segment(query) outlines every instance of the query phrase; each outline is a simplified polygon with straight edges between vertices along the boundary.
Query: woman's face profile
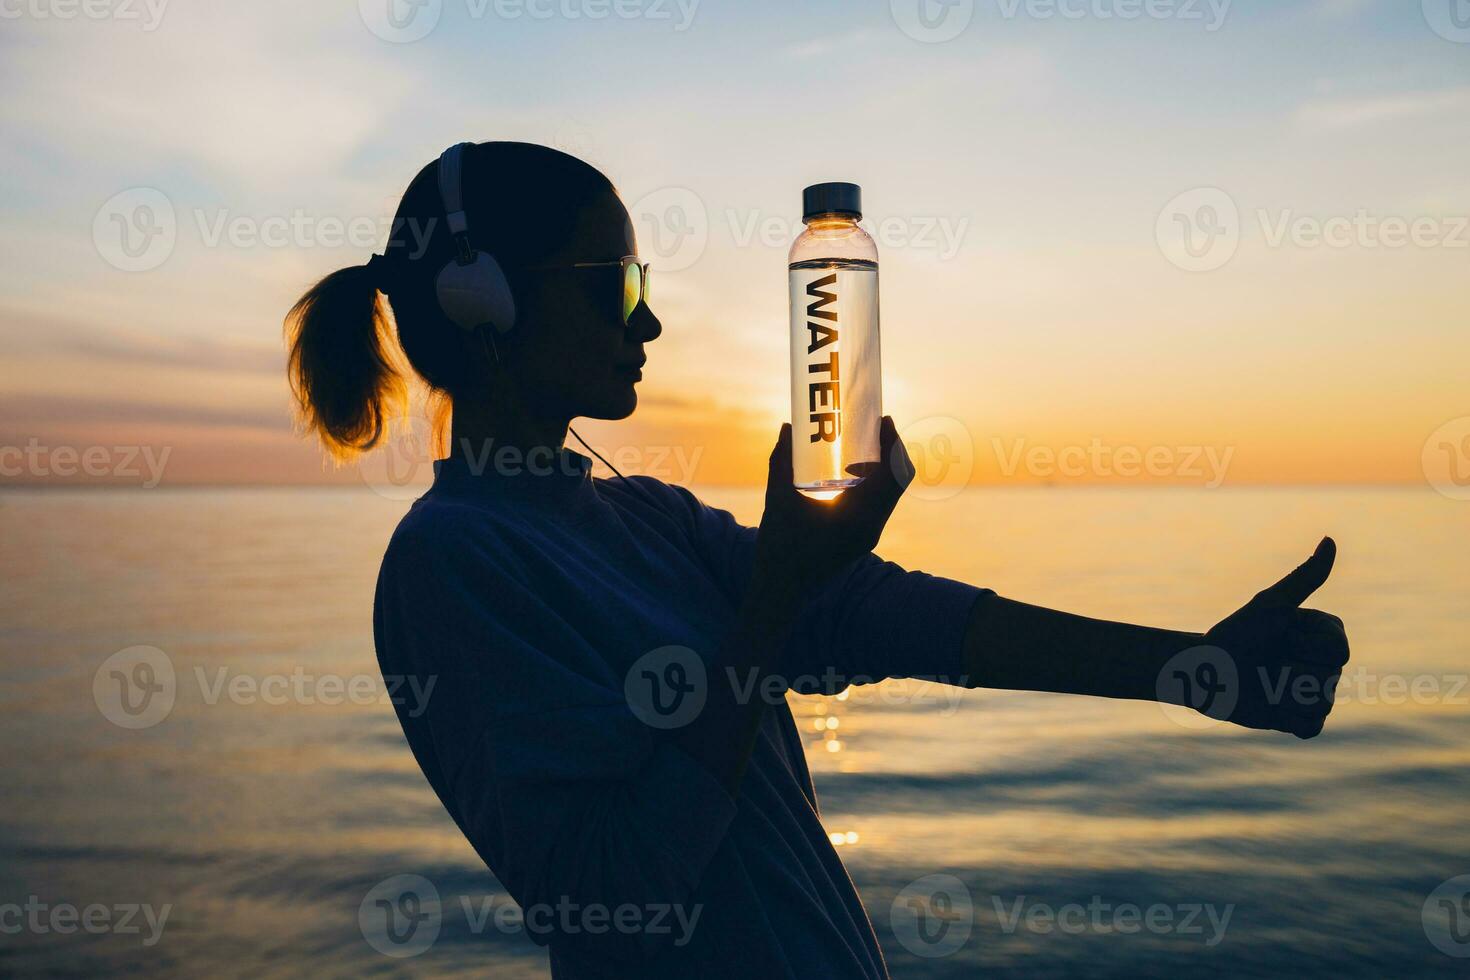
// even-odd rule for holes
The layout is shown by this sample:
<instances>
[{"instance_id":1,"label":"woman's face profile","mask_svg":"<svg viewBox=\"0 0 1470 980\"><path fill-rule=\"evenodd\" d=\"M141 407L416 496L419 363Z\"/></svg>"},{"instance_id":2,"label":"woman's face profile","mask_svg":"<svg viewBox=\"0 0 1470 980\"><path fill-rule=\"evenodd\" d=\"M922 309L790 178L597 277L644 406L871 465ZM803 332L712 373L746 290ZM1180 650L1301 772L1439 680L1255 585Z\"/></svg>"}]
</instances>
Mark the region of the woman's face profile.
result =
<instances>
[{"instance_id":1,"label":"woman's face profile","mask_svg":"<svg viewBox=\"0 0 1470 980\"><path fill-rule=\"evenodd\" d=\"M635 234L628 213L615 193L608 191L583 208L574 229L564 244L538 265L555 267L527 272L522 291L522 339L511 365L524 398L535 409L546 414L619 420L631 414L638 403L635 388L645 356L644 345L659 336L662 326L646 303L640 303L625 326L622 320L622 271L618 263L625 256L637 254ZM599 268L571 268L576 263L614 263Z\"/></svg>"}]
</instances>

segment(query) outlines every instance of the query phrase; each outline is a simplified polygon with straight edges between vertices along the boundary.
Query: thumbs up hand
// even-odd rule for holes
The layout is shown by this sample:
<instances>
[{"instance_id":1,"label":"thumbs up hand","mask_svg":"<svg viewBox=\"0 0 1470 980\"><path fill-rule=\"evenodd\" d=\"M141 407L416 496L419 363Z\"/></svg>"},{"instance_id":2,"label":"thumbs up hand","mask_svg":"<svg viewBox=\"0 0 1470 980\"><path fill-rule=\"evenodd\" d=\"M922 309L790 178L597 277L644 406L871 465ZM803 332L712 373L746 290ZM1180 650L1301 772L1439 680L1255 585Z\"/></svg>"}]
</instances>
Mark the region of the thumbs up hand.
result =
<instances>
[{"instance_id":1,"label":"thumbs up hand","mask_svg":"<svg viewBox=\"0 0 1470 980\"><path fill-rule=\"evenodd\" d=\"M1263 591L1204 635L1205 649L1218 647L1215 656L1238 689L1235 695L1216 702L1228 706L1225 719L1248 728L1288 732L1306 740L1319 734L1332 707L1336 685L1350 652L1343 622L1335 615L1301 606L1327 579L1335 562L1336 546L1332 538L1324 538L1310 559ZM1215 713L1201 703L1192 706L1210 714Z\"/></svg>"}]
</instances>

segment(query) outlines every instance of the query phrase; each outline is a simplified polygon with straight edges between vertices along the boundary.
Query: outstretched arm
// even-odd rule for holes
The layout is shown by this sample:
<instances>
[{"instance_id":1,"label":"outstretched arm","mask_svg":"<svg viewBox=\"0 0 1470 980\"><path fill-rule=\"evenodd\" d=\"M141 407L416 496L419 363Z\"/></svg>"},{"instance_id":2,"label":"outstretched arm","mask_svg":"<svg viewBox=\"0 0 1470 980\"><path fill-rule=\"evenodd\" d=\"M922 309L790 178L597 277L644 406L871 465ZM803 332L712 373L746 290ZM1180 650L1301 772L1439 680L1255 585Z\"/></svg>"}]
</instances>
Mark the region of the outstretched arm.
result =
<instances>
[{"instance_id":1,"label":"outstretched arm","mask_svg":"<svg viewBox=\"0 0 1470 980\"><path fill-rule=\"evenodd\" d=\"M1307 561L1204 634L1179 632L1090 619L993 596L982 596L975 605L964 644L968 686L1075 694L1181 704L1246 727L1282 731L1307 739L1319 733L1331 708L1334 688L1350 653L1343 624L1335 615L1299 607L1328 578L1335 559L1336 544L1327 537Z\"/></svg>"},{"instance_id":2,"label":"outstretched arm","mask_svg":"<svg viewBox=\"0 0 1470 980\"><path fill-rule=\"evenodd\" d=\"M1093 619L996 596L983 596L976 603L965 639L965 657L969 686L1009 690L1077 694L1122 699L1157 700L1156 681L1166 662L1177 653L1203 643L1203 635Z\"/></svg>"}]
</instances>

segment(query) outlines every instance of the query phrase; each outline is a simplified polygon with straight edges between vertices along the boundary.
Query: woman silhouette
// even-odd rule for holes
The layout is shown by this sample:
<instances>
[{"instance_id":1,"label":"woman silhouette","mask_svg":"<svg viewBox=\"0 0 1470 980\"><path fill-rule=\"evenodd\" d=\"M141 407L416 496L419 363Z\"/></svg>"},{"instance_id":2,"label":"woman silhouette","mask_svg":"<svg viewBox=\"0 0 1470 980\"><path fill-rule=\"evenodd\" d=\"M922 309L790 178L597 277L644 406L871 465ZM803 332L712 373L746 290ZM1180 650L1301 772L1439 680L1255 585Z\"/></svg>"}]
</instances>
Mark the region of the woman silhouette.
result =
<instances>
[{"instance_id":1,"label":"woman silhouette","mask_svg":"<svg viewBox=\"0 0 1470 980\"><path fill-rule=\"evenodd\" d=\"M289 314L290 380L305 422L339 459L376 446L405 386L395 351L452 407L449 454L394 533L383 560L375 603L375 640L383 673L434 684L426 704L397 706L408 743L434 790L477 852L522 907L528 933L547 946L556 978L886 977L886 967L867 914L823 827L785 690L836 693L849 684L916 676L960 685L1176 701L1250 727L1315 736L1331 707L1331 687L1348 654L1337 618L1297 607L1328 576L1336 549L1328 538L1304 564L1204 635L1089 620L1004 599L987 590L900 567L871 553L913 470L890 418L882 421L883 465L831 503L806 499L792 488L790 426L783 426L770 456L764 515L757 530L655 478L591 479L588 458L562 444L574 417L621 419L633 413L647 345L661 336L628 215L610 181L583 161L541 146L502 142L458 146L420 172L405 192L385 254L325 277ZM397 344L380 294L389 297Z\"/></svg>"}]
</instances>

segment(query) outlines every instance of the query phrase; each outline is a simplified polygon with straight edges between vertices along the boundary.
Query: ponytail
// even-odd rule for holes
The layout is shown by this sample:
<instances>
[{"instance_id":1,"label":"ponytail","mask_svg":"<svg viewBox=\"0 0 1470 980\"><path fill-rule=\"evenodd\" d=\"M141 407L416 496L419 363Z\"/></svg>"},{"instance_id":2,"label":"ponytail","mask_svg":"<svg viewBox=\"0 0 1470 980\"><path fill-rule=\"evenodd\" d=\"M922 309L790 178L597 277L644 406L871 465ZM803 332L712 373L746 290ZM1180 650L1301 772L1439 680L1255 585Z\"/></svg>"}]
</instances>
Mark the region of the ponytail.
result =
<instances>
[{"instance_id":1,"label":"ponytail","mask_svg":"<svg viewBox=\"0 0 1470 980\"><path fill-rule=\"evenodd\" d=\"M285 326L289 347L288 376L299 419L307 431L317 435L333 458L344 463L380 443L389 420L404 409L407 388L398 366L398 347L392 336L390 319L378 294L373 274L366 265L344 268L323 278L300 298L286 316Z\"/></svg>"},{"instance_id":2,"label":"ponytail","mask_svg":"<svg viewBox=\"0 0 1470 980\"><path fill-rule=\"evenodd\" d=\"M437 294L436 273L457 257L459 247L447 223L437 160L421 168L402 196L383 252L366 265L346 268L325 277L297 301L285 319L289 383L302 427L319 438L332 458L344 463L384 442L390 424L407 409L410 386L416 399L423 387L432 420L432 451L446 451L454 398L484 399L492 379L477 352L466 350L466 334L445 315ZM492 142L471 145L462 155L462 208L476 229L474 249L494 256L506 269L542 265L579 234L590 204L615 191L606 176L586 163L558 150L526 143Z\"/></svg>"}]
</instances>

